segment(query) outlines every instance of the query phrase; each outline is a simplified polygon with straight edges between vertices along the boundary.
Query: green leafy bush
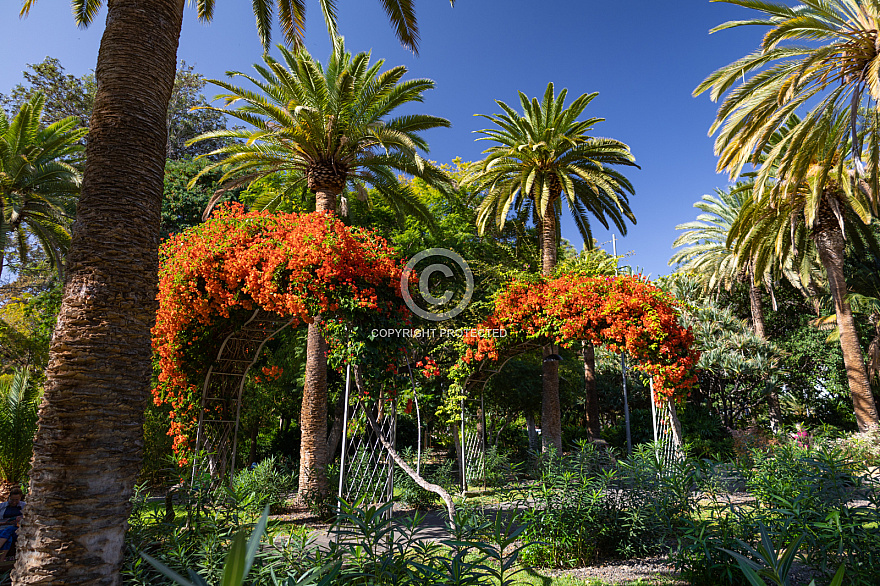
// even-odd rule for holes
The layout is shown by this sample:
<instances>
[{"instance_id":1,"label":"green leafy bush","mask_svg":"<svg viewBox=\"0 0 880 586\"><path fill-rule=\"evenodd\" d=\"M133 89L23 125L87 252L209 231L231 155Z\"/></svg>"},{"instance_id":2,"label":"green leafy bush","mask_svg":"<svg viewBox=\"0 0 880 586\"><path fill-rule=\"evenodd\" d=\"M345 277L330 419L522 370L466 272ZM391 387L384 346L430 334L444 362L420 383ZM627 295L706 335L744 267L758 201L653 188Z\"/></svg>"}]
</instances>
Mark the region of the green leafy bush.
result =
<instances>
[{"instance_id":1,"label":"green leafy bush","mask_svg":"<svg viewBox=\"0 0 880 586\"><path fill-rule=\"evenodd\" d=\"M721 556L726 549L753 558L756 552L745 544L755 544L760 532L778 551L797 546L802 562L823 576L819 583L829 583L842 564L846 567L846 583L857 586L876 584L876 576L880 574L880 526L878 486L867 474L861 463L853 461L840 447L805 448L792 445L783 445L767 450L756 450L752 455L755 466L748 474L748 483L758 500L758 506L732 506L718 501L705 508L710 515L691 521L681 536L674 558L682 576L695 584L745 584L743 575L734 563L735 556Z\"/></svg>"},{"instance_id":2,"label":"green leafy bush","mask_svg":"<svg viewBox=\"0 0 880 586\"><path fill-rule=\"evenodd\" d=\"M222 533L226 547L219 562L208 566L197 555L183 562L167 549L170 541L148 553L141 551L134 564L130 559L126 569L126 584L155 584L165 577L180 585L219 583L230 586L241 586L246 583L291 586L371 585L378 584L425 584L514 586L516 575L524 570L517 563L522 548L521 537L526 528L517 515L499 515L491 520L464 512L457 514L451 530L453 538L439 543L421 540L421 517L417 516L404 525L393 522L390 514L391 504L362 508L340 503L340 513L333 531L338 537L328 552L318 552L307 539L280 547L260 547L267 539L267 508L248 538L246 526ZM130 569L138 566L137 577Z\"/></svg>"},{"instance_id":3,"label":"green leafy bush","mask_svg":"<svg viewBox=\"0 0 880 586\"><path fill-rule=\"evenodd\" d=\"M536 504L524 517L530 522L524 538L536 542L524 551L523 557L529 563L541 566L574 566L588 564L598 558L638 556L662 551L694 509L694 496L697 468L691 460L666 466L657 460L655 448L650 445L640 446L630 459L613 464L607 455L588 443L583 443L577 451L563 458L546 458L539 485L530 496Z\"/></svg>"},{"instance_id":4,"label":"green leafy bush","mask_svg":"<svg viewBox=\"0 0 880 586\"><path fill-rule=\"evenodd\" d=\"M772 506L781 500L790 501L805 490L804 482L808 477L810 465L806 460L809 450L792 443L786 443L769 450L756 449L751 452L751 459L754 465L747 472L746 484L749 491L765 506Z\"/></svg>"},{"instance_id":5,"label":"green leafy bush","mask_svg":"<svg viewBox=\"0 0 880 586\"><path fill-rule=\"evenodd\" d=\"M420 486L408 475L396 469L395 472L395 497L407 505L418 510L423 510L432 506L437 502L439 497L434 493L425 489ZM416 454L410 447L406 447L401 454L405 461L415 469L416 465ZM426 468L421 469L424 478L426 475Z\"/></svg>"},{"instance_id":6,"label":"green leafy bush","mask_svg":"<svg viewBox=\"0 0 880 586\"><path fill-rule=\"evenodd\" d=\"M242 502L250 496L249 505L251 510L258 511L269 505L271 513L277 511L284 503L290 493L296 490L298 478L298 473L280 462L273 456L258 463L255 467L238 472L235 476L233 482L233 490L237 499Z\"/></svg>"},{"instance_id":7,"label":"green leafy bush","mask_svg":"<svg viewBox=\"0 0 880 586\"><path fill-rule=\"evenodd\" d=\"M400 470L395 468L395 497L409 506L418 510L423 510L431 507L439 503L438 495L421 487L408 475ZM453 471L453 462L445 459L439 466L422 463L421 474L428 481L439 485L449 492L454 492L456 488ZM401 452L401 456L415 469L416 465L416 455L412 449L408 447Z\"/></svg>"}]
</instances>

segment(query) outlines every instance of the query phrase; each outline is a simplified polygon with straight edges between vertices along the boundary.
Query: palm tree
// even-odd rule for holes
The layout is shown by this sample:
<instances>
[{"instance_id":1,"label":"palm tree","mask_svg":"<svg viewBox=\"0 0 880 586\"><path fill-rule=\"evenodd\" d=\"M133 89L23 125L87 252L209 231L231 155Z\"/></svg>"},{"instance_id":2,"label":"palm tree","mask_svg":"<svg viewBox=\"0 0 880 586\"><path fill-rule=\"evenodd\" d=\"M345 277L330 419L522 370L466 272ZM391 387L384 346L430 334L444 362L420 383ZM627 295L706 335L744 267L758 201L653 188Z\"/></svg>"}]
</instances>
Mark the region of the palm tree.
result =
<instances>
[{"instance_id":1,"label":"palm tree","mask_svg":"<svg viewBox=\"0 0 880 586\"><path fill-rule=\"evenodd\" d=\"M420 132L433 128L450 126L446 119L418 114L391 116L403 104L422 101L423 94L435 85L428 79L402 80L407 68L399 66L381 72L384 60L371 64L369 53L347 54L342 39L337 37L326 69L303 48L293 51L280 47L282 63L267 55L256 77L238 73L232 75L249 80L258 92L221 81L212 81L229 92L218 97L236 109L211 108L252 125L252 129L219 130L201 135L196 140L224 139L227 144L203 156L218 157L200 173L223 167L226 171L220 181L235 186L273 175L283 178L284 190L279 197L307 189L316 195L316 210L334 214L338 198L346 187L359 194L366 194L368 185L400 214L414 215L432 225L431 215L406 184L399 182L397 172L422 178L435 186L448 181L444 173L425 161L418 153L429 149ZM328 462L326 345L317 323L309 324L305 384L301 416L302 435L299 484L300 496L316 491L325 495L330 491L325 468Z\"/></svg>"},{"instance_id":2,"label":"palm tree","mask_svg":"<svg viewBox=\"0 0 880 586\"><path fill-rule=\"evenodd\" d=\"M542 101L519 94L523 115L501 101L495 101L505 113L498 115L482 115L498 127L479 131L485 135L478 140L490 140L496 144L483 152L488 155L469 169L464 181L487 193L478 210L477 224L482 234L491 222L502 228L511 209L530 214L541 227L542 273L546 276L552 274L557 259L558 231L562 200L566 201L586 245L593 246L590 217L595 217L607 230L610 220L622 234L626 234L626 218L635 223L635 218L629 207L627 195L634 192L632 185L613 165L637 166L628 146L614 139L596 138L587 135L601 118L577 119L597 94L583 94L565 108L565 88L556 97L553 83L549 83ZM543 449L553 446L561 452L561 420L558 387L558 362L545 359L555 353L551 344L544 348L542 414Z\"/></svg>"},{"instance_id":3,"label":"palm tree","mask_svg":"<svg viewBox=\"0 0 880 586\"><path fill-rule=\"evenodd\" d=\"M727 190L717 189L715 195L705 195L693 206L703 212L695 221L676 226L677 230L685 230L673 243L673 248L686 247L675 252L669 261L669 265L678 265L677 270L694 276L702 285L706 291L713 291L723 287L728 290L737 281L747 280L749 288L749 298L753 332L758 339L767 340L761 292L757 283L759 279L766 284L772 280L771 270L765 270L760 273L755 272L756 260L750 256L740 257L735 253L735 243L731 243L730 233L731 227L740 217L752 192L753 182L742 182ZM783 419L777 393L772 388L768 393L768 406L772 431L776 432Z\"/></svg>"},{"instance_id":4,"label":"palm tree","mask_svg":"<svg viewBox=\"0 0 880 586\"><path fill-rule=\"evenodd\" d=\"M877 104L880 94L880 4L857 0L811 1L795 7L751 0L725 0L758 12L755 18L725 23L713 30L749 25L770 26L759 50L714 72L695 89L695 95L710 90L713 101L728 93L721 104L710 132L719 131L715 144L719 168L737 176L748 162L756 165L767 159L756 178L756 192L782 218L802 216L825 269L838 317L843 353L859 429L876 428L879 424L848 302L843 274L844 219L847 205L863 220L877 211L877 195L880 191L880 137ZM866 171L861 159L863 152L869 153ZM808 110L801 118L791 117L801 110ZM852 162L852 173L848 172L847 158ZM772 176L776 183L765 190ZM791 41L808 41L797 47ZM778 134L785 127L784 137Z\"/></svg>"},{"instance_id":5,"label":"palm tree","mask_svg":"<svg viewBox=\"0 0 880 586\"><path fill-rule=\"evenodd\" d=\"M756 270L761 270L776 260L769 254L755 254L759 248L775 250L777 258L784 258L790 248L806 235L811 239L826 274L834 306L842 351L859 430L875 429L880 425L850 304L847 299L847 285L844 278L845 236L856 245L872 244L874 240L869 228L871 202L865 186L846 166L847 149L851 148L849 118L845 113L836 115L830 113L802 133L801 119L792 115L783 128L774 134L761 158L761 169L756 173L754 200L730 230L730 241L739 242L738 253L757 259Z\"/></svg>"},{"instance_id":6,"label":"palm tree","mask_svg":"<svg viewBox=\"0 0 880 586\"><path fill-rule=\"evenodd\" d=\"M785 124L791 114L810 108L791 132L800 137L829 112L848 112L850 134L839 136L840 140L852 140L857 147L849 151L854 158L858 172L862 175L862 149L875 154L880 148L880 133L876 132L878 120L876 107L880 94L880 3L863 0L827 0L820 2L809 1L793 7L778 3L749 0L720 0L753 10L757 13L754 18L728 22L716 27L712 32L743 26L770 26L758 50L715 71L694 90L694 96L709 91L713 102L726 93L709 134L720 131L715 144L719 170L729 170L735 177L749 161L756 163L776 130ZM867 164L872 193L878 193L878 157L872 154Z\"/></svg>"},{"instance_id":7,"label":"palm tree","mask_svg":"<svg viewBox=\"0 0 880 586\"><path fill-rule=\"evenodd\" d=\"M178 46L185 2L178 0L113 0L109 5L96 67L97 92L91 119L82 184L67 262L64 294L52 346L36 441L26 519L19 536L19 555L12 577L20 585L52 579L60 583L117 583L123 558L123 545L133 486L140 466L143 436L142 425L152 371L151 327L155 320L160 217L167 138L167 111L175 77ZM294 44L302 38L305 12L303 0L253 0L258 29L264 49L271 45L271 25L275 7L285 40ZM418 39L413 0L380 1L389 15L400 41L415 51ZM73 0L74 17L79 26L88 26L99 12L103 0ZM215 4L213 0L196 2L200 19L210 21ZM327 19L335 30L335 2L321 1ZM24 0L22 14L27 14L37 0Z\"/></svg>"},{"instance_id":8,"label":"palm tree","mask_svg":"<svg viewBox=\"0 0 880 586\"><path fill-rule=\"evenodd\" d=\"M285 198L307 189L316 195L316 210L336 213L339 196L347 189L362 199L369 198L368 185L400 216L412 214L430 225L433 217L407 185L399 181L398 172L419 177L435 185L450 185L447 175L421 158L419 151L427 152L429 146L419 133L434 128L451 126L447 119L419 114L392 117L393 111L405 104L422 101L424 93L435 86L430 79L401 80L408 70L402 65L381 72L384 59L371 64L370 53L351 54L345 51L343 39L337 38L326 68L303 48L293 51L279 46L283 63L264 55L265 66L255 66L257 77L234 71L233 77L243 77L257 87L258 92L218 80L209 80L229 92L216 97L224 100L226 108L207 107L254 126L253 129L223 129L203 134L192 141L222 139L228 144L202 156L216 157L190 183L195 183L202 174L221 168L226 171L219 181L229 186L237 186L270 176L279 176L284 189L273 194L274 200L260 202L262 208L274 208Z\"/></svg>"},{"instance_id":9,"label":"palm tree","mask_svg":"<svg viewBox=\"0 0 880 586\"><path fill-rule=\"evenodd\" d=\"M11 240L17 243L22 260L27 257L26 251L29 238L34 237L60 274L69 239L67 227L72 218L80 181L79 172L74 165L83 148L77 142L86 134L86 129L76 128L78 119L70 117L41 129L41 117L44 99L40 93L23 104L12 121L0 110L0 275L2 272L6 246Z\"/></svg>"},{"instance_id":10,"label":"palm tree","mask_svg":"<svg viewBox=\"0 0 880 586\"><path fill-rule=\"evenodd\" d=\"M734 283L744 278L748 280L750 305L754 333L761 339L766 339L765 324L761 295L754 273L754 263L747 261L743 267L738 261L732 246L727 245L730 227L741 212L748 192L748 185L738 185L734 188L726 190L717 189L714 195L705 195L694 206L702 212L696 221L678 225L675 229L685 231L673 243L673 248L686 247L675 252L669 261L669 265L677 265L677 270L692 274L702 283L706 290L716 290L722 287L729 290Z\"/></svg>"},{"instance_id":11,"label":"palm tree","mask_svg":"<svg viewBox=\"0 0 880 586\"><path fill-rule=\"evenodd\" d=\"M30 383L29 371L23 369L15 371L0 387L0 437L4 438L0 446L0 482L16 484L26 478L30 462L34 436L37 426L37 409L40 395L39 390Z\"/></svg>"}]
</instances>

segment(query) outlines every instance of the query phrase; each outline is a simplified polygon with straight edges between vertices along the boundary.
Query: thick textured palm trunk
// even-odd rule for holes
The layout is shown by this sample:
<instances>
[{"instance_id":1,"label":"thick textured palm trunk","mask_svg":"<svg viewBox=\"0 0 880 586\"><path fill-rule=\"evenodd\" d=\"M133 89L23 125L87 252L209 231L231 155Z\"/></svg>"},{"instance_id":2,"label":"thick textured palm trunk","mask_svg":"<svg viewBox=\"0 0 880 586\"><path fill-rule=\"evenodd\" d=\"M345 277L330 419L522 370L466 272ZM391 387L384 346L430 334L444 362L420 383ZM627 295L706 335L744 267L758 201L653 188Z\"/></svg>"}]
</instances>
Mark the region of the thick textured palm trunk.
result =
<instances>
[{"instance_id":1,"label":"thick textured palm trunk","mask_svg":"<svg viewBox=\"0 0 880 586\"><path fill-rule=\"evenodd\" d=\"M319 325L321 316L315 316L315 321L308 326L304 391L301 412L301 437L299 482L298 487L300 498L317 495L326 496L331 492L327 476L328 452L328 432L327 428L328 406L327 371L327 343L322 337ZM336 208L337 186L327 187L326 177L320 176L324 183L316 183L311 187L316 196L316 211L333 214Z\"/></svg>"},{"instance_id":2,"label":"thick textured palm trunk","mask_svg":"<svg viewBox=\"0 0 880 586\"><path fill-rule=\"evenodd\" d=\"M545 359L542 365L542 411L541 419L542 429L542 450L546 453L552 445L561 454L562 447L561 412L560 410L558 360L546 360L546 357L554 353L552 344L543 348L543 355ZM541 224L542 274L549 277L552 273L557 261L557 245L555 217L549 212L553 209L551 203L548 211Z\"/></svg>"},{"instance_id":3,"label":"thick textured palm trunk","mask_svg":"<svg viewBox=\"0 0 880 586\"><path fill-rule=\"evenodd\" d=\"M844 240L840 227L828 204L824 201L813 235L821 261L826 271L829 287L834 303L840 337L840 343L856 418L859 430L864 431L878 428L878 414L870 386L865 363L858 338L850 305L845 298L847 291L843 270L844 262Z\"/></svg>"},{"instance_id":4,"label":"thick textured palm trunk","mask_svg":"<svg viewBox=\"0 0 880 586\"><path fill-rule=\"evenodd\" d=\"M593 440L598 440L601 436L601 431L599 419L599 405L595 366L595 349L592 343L588 341L582 341L582 356L584 367L585 391L585 412L586 422L590 435Z\"/></svg>"},{"instance_id":5,"label":"thick textured palm trunk","mask_svg":"<svg viewBox=\"0 0 880 586\"><path fill-rule=\"evenodd\" d=\"M547 276L551 275L557 263L557 248L556 225L555 218L549 214L541 223L541 243L542 265L542 275Z\"/></svg>"},{"instance_id":6,"label":"thick textured palm trunk","mask_svg":"<svg viewBox=\"0 0 880 586\"><path fill-rule=\"evenodd\" d=\"M329 494L329 484L326 471L327 463L327 361L326 357L327 345L317 324L312 323L308 328L305 381L301 415L301 438L299 492L301 501L305 496Z\"/></svg>"},{"instance_id":7,"label":"thick textured palm trunk","mask_svg":"<svg viewBox=\"0 0 880 586\"><path fill-rule=\"evenodd\" d=\"M84 176L69 255L64 295L52 343L33 461L27 508L18 546L20 554L13 573L14 584L119 584L124 539L133 487L142 459L143 415L147 402L151 370L151 327L155 321L159 235L166 139L166 112L175 76L177 46L182 22L183 0L115 0L110 3L96 68L98 90L91 120Z\"/></svg>"}]
</instances>

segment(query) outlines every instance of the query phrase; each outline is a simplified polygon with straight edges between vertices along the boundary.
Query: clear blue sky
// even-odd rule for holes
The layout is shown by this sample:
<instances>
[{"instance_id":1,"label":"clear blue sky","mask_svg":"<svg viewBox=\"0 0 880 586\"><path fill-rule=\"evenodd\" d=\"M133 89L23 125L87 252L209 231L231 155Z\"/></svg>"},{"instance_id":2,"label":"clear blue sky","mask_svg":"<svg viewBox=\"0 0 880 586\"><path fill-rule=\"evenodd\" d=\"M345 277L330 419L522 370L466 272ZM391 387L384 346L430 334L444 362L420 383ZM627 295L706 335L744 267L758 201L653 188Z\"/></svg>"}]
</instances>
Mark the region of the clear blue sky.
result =
<instances>
[{"instance_id":1,"label":"clear blue sky","mask_svg":"<svg viewBox=\"0 0 880 586\"><path fill-rule=\"evenodd\" d=\"M749 13L741 8L699 0L660 2L653 0L547 0L535 3L524 0L458 0L454 9L446 0L417 0L421 39L419 58L398 45L378 0L339 0L340 30L350 51L372 50L374 58L384 58L389 65L405 64L413 77L431 77L437 85L418 110L450 119L453 128L430 131L431 158L442 163L459 156L466 160L478 159L485 143L477 143L473 131L486 126L474 113L499 113L495 99L518 105L517 91L540 96L550 80L573 96L589 92L600 92L585 114L607 119L595 128L595 135L613 137L629 144L642 170L626 169L637 191L630 201L638 222L618 245L618 252L634 251L628 262L654 277L671 272L667 264L677 224L695 219L694 201L727 183L727 176L716 174L711 138L706 135L717 107L705 95L694 99L690 93L708 73L756 48L763 30L753 29L707 33L713 26ZM5 1L0 6L3 33L0 37L0 92L7 92L18 82L27 63L37 63L47 56L58 57L68 73L80 76L94 69L106 12L102 12L91 29L77 29L66 0L40 0L26 20L18 20L19 2ZM249 1L218 0L213 23L199 24L194 9L187 7L178 56L208 78L222 77L227 70L247 70L260 59L261 51ZM329 43L320 10L311 2L306 43L311 52L323 60L329 53ZM563 235L580 249L581 240L572 220L563 220ZM611 235L595 222L594 234L609 252ZM216 93L210 85L205 95L210 98Z\"/></svg>"}]
</instances>

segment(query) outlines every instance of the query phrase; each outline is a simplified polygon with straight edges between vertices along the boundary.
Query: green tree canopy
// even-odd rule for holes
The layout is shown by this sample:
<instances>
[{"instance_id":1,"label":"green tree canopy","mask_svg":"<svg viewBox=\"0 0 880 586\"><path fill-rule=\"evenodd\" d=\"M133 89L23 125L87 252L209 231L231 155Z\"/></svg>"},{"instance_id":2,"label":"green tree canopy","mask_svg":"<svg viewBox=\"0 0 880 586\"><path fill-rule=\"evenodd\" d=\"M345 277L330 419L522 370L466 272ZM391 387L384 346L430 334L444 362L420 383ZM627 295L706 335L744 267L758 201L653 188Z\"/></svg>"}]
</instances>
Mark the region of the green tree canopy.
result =
<instances>
[{"instance_id":1,"label":"green tree canopy","mask_svg":"<svg viewBox=\"0 0 880 586\"><path fill-rule=\"evenodd\" d=\"M16 243L20 251L20 258L27 258L26 250L28 239L35 238L58 271L62 270L63 260L70 238L67 227L72 218L80 183L80 175L76 165L83 148L79 143L86 131L77 127L78 120L73 116L43 127L41 119L44 97L38 93L24 104L13 119L9 120L5 113L0 113L0 217L0 245L0 274L2 274L3 254L9 241Z\"/></svg>"}]
</instances>

